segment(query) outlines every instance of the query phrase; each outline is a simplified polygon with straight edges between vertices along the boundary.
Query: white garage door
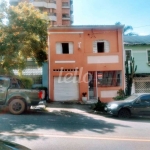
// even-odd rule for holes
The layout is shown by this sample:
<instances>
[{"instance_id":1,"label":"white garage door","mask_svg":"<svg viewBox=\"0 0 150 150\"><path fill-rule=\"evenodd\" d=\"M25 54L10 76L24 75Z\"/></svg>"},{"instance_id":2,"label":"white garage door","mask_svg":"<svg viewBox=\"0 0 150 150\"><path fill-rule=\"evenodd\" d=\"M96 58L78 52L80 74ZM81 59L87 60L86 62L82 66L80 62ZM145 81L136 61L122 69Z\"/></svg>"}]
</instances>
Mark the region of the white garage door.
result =
<instances>
[{"instance_id":1,"label":"white garage door","mask_svg":"<svg viewBox=\"0 0 150 150\"><path fill-rule=\"evenodd\" d=\"M75 100L79 100L79 90L78 81L78 77L54 77L54 100L57 101L66 101Z\"/></svg>"}]
</instances>

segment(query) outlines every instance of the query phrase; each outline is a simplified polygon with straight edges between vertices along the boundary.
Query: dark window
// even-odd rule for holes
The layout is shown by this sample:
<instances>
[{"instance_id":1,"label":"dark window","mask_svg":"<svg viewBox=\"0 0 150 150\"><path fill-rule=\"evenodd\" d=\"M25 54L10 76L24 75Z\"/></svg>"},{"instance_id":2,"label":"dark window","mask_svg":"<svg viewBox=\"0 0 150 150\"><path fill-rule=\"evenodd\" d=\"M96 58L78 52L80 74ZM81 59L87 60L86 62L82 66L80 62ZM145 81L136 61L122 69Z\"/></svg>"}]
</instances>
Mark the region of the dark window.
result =
<instances>
[{"instance_id":1,"label":"dark window","mask_svg":"<svg viewBox=\"0 0 150 150\"><path fill-rule=\"evenodd\" d=\"M140 97L141 103L150 103L150 95L145 95Z\"/></svg>"},{"instance_id":2,"label":"dark window","mask_svg":"<svg viewBox=\"0 0 150 150\"><path fill-rule=\"evenodd\" d=\"M150 62L150 50L147 51L148 58L148 62Z\"/></svg>"},{"instance_id":3,"label":"dark window","mask_svg":"<svg viewBox=\"0 0 150 150\"><path fill-rule=\"evenodd\" d=\"M25 87L21 81L19 80L17 80L20 87L20 88L24 89Z\"/></svg>"},{"instance_id":4,"label":"dark window","mask_svg":"<svg viewBox=\"0 0 150 150\"><path fill-rule=\"evenodd\" d=\"M131 56L131 50L125 50L126 60L130 60Z\"/></svg>"},{"instance_id":5,"label":"dark window","mask_svg":"<svg viewBox=\"0 0 150 150\"><path fill-rule=\"evenodd\" d=\"M62 14L62 17L65 18L69 18L70 17L69 14Z\"/></svg>"},{"instance_id":6,"label":"dark window","mask_svg":"<svg viewBox=\"0 0 150 150\"><path fill-rule=\"evenodd\" d=\"M98 42L97 45L97 52L100 53L104 52L104 42Z\"/></svg>"},{"instance_id":7,"label":"dark window","mask_svg":"<svg viewBox=\"0 0 150 150\"><path fill-rule=\"evenodd\" d=\"M108 86L117 87L115 86L120 86L121 82L120 83L121 79L120 80L121 76L120 73L122 72L116 71L98 71L97 74L97 83L99 87L106 86L104 87Z\"/></svg>"},{"instance_id":8,"label":"dark window","mask_svg":"<svg viewBox=\"0 0 150 150\"><path fill-rule=\"evenodd\" d=\"M65 54L69 54L69 44L67 43L62 43L62 53Z\"/></svg>"},{"instance_id":9,"label":"dark window","mask_svg":"<svg viewBox=\"0 0 150 150\"><path fill-rule=\"evenodd\" d=\"M16 83L12 83L11 86L11 88L19 88L18 84Z\"/></svg>"},{"instance_id":10,"label":"dark window","mask_svg":"<svg viewBox=\"0 0 150 150\"><path fill-rule=\"evenodd\" d=\"M20 87L18 83L18 80L14 78L12 78L11 81L10 88L15 89L19 89Z\"/></svg>"},{"instance_id":11,"label":"dark window","mask_svg":"<svg viewBox=\"0 0 150 150\"><path fill-rule=\"evenodd\" d=\"M9 81L10 83L9 79L5 78L0 78L0 88L3 87L9 87Z\"/></svg>"}]
</instances>

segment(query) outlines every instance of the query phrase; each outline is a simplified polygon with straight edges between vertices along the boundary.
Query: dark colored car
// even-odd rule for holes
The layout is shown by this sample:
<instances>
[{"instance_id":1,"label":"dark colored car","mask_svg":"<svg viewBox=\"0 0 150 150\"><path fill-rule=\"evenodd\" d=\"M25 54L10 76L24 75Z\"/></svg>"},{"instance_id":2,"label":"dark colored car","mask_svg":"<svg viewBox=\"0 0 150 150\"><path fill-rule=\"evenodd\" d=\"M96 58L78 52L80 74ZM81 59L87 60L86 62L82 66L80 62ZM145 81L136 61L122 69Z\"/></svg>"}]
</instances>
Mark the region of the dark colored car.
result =
<instances>
[{"instance_id":1,"label":"dark colored car","mask_svg":"<svg viewBox=\"0 0 150 150\"><path fill-rule=\"evenodd\" d=\"M138 93L140 94L135 94L131 96L124 100L116 101L111 102L106 105L105 110L106 111L110 114L115 115L113 116L117 116L121 118L128 118L132 115L141 116L150 116L150 94L148 93Z\"/></svg>"},{"instance_id":2,"label":"dark colored car","mask_svg":"<svg viewBox=\"0 0 150 150\"><path fill-rule=\"evenodd\" d=\"M31 150L28 148L23 146L12 142L0 140L0 150Z\"/></svg>"}]
</instances>

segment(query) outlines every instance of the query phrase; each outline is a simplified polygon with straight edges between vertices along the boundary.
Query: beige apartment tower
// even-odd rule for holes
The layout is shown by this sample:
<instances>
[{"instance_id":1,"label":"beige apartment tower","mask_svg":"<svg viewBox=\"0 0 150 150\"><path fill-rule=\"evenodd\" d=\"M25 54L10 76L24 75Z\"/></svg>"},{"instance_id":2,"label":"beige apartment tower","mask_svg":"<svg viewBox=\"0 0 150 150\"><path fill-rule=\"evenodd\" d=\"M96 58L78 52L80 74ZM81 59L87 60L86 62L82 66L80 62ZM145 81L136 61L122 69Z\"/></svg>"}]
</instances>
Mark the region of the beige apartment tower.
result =
<instances>
[{"instance_id":1,"label":"beige apartment tower","mask_svg":"<svg viewBox=\"0 0 150 150\"><path fill-rule=\"evenodd\" d=\"M9 0L11 6L12 5L16 5L20 2L24 2L25 1L33 4L36 8L40 9L40 10L48 13L49 21L50 19L50 24L53 26L57 25L58 26L66 25L70 26L73 22L73 0Z\"/></svg>"}]
</instances>

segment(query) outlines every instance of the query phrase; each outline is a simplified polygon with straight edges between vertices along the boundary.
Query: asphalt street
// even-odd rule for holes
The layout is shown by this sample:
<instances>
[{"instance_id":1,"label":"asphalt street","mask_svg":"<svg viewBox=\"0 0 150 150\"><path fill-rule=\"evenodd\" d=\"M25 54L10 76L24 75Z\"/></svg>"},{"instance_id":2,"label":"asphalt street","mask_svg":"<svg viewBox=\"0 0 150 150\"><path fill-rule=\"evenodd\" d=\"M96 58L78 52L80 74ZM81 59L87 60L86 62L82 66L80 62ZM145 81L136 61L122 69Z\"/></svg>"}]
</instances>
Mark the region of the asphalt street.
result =
<instances>
[{"instance_id":1,"label":"asphalt street","mask_svg":"<svg viewBox=\"0 0 150 150\"><path fill-rule=\"evenodd\" d=\"M128 150L149 150L150 144L150 118L133 117L127 120L122 120L105 114L101 114L93 111L89 105L74 104L56 103L50 103L46 110L33 110L25 114L19 115L13 115L6 112L1 112L0 117L0 139L3 139L15 142L23 145L33 150L89 150L93 149L98 150L112 150Z\"/></svg>"}]
</instances>

